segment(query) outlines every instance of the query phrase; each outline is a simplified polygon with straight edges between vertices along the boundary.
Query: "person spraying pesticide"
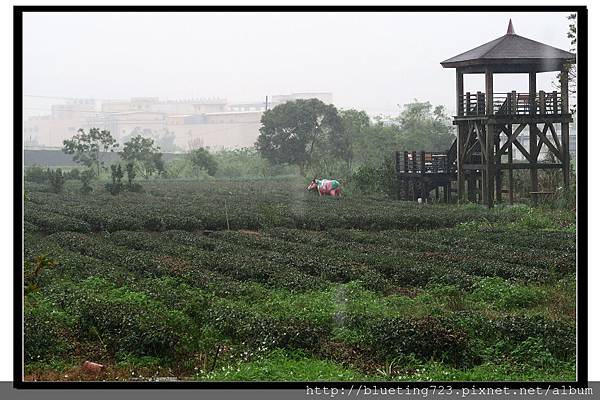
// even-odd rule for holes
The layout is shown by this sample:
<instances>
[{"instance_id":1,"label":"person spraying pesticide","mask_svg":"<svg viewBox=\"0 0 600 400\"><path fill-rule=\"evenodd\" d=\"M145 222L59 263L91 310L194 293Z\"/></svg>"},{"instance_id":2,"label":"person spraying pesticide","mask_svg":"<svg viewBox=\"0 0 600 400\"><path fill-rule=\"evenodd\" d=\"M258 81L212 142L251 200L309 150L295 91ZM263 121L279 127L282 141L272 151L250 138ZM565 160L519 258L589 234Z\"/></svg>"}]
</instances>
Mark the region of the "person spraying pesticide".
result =
<instances>
[{"instance_id":1,"label":"person spraying pesticide","mask_svg":"<svg viewBox=\"0 0 600 400\"><path fill-rule=\"evenodd\" d=\"M317 180L315 176L305 191L317 191L320 196L327 195L334 197L338 197L341 196L341 186L340 182L336 180L324 179L318 179Z\"/></svg>"}]
</instances>

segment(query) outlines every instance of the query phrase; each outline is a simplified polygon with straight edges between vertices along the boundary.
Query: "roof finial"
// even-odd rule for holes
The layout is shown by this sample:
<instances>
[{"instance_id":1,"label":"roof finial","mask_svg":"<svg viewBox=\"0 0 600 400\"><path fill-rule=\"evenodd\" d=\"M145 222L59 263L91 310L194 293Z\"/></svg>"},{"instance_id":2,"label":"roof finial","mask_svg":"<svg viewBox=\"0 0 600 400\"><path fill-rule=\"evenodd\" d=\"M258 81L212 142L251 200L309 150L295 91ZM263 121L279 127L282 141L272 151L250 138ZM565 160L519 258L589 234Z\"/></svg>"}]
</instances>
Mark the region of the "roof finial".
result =
<instances>
[{"instance_id":1,"label":"roof finial","mask_svg":"<svg viewBox=\"0 0 600 400\"><path fill-rule=\"evenodd\" d=\"M509 19L509 23L507 31L507 34L515 34L514 29L512 22L512 19Z\"/></svg>"}]
</instances>

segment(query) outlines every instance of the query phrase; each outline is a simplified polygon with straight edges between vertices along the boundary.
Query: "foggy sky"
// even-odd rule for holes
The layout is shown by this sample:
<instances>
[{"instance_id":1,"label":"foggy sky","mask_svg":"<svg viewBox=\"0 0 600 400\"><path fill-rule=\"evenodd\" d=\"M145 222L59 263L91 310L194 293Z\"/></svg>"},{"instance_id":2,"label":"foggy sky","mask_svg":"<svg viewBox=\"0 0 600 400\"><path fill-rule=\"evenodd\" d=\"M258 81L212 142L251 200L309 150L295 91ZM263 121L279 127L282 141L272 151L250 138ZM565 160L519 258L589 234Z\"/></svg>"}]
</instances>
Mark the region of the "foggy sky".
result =
<instances>
[{"instance_id":1,"label":"foggy sky","mask_svg":"<svg viewBox=\"0 0 600 400\"><path fill-rule=\"evenodd\" d=\"M398 106L417 99L445 105L451 113L455 108L455 70L442 68L440 62L505 34L509 18L513 20L515 33L569 51L567 13L400 13L24 13L24 94L107 99L151 96L169 99L196 97L225 97L230 101L261 101L265 95L315 91L332 92L337 107L364 109L371 113L397 114ZM496 76L494 92L527 91L527 75ZM43 105L58 101L25 97L25 107L32 107L26 114L42 114ZM483 90L483 76L472 75L465 78L465 91ZM538 74L538 90L552 90L550 83L556 73Z\"/></svg>"}]
</instances>

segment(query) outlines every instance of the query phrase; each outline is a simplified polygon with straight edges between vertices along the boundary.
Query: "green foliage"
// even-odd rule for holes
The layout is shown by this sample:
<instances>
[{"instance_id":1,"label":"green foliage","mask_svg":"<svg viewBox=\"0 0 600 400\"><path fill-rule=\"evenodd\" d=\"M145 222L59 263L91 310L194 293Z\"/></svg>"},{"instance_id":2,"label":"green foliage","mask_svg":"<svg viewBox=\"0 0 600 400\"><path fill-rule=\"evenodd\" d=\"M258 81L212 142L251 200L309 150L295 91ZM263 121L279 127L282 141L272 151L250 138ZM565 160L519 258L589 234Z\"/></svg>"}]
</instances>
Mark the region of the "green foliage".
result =
<instances>
[{"instance_id":1,"label":"green foliage","mask_svg":"<svg viewBox=\"0 0 600 400\"><path fill-rule=\"evenodd\" d=\"M26 181L38 183L42 184L48 182L48 176L46 170L38 166L33 166L25 168L24 180Z\"/></svg>"},{"instance_id":2,"label":"green foliage","mask_svg":"<svg viewBox=\"0 0 600 400\"><path fill-rule=\"evenodd\" d=\"M260 359L246 363L225 367L209 374L196 376L197 380L224 381L349 381L366 380L366 376L356 370L347 368L328 360L322 360L311 358L301 353L295 352L287 352L280 349L276 349Z\"/></svg>"},{"instance_id":3,"label":"green foliage","mask_svg":"<svg viewBox=\"0 0 600 400\"><path fill-rule=\"evenodd\" d=\"M78 168L74 168L65 173L65 177L66 179L75 180L79 180L80 178L80 171Z\"/></svg>"},{"instance_id":4,"label":"green foliage","mask_svg":"<svg viewBox=\"0 0 600 400\"><path fill-rule=\"evenodd\" d=\"M25 295L33 292L39 290L39 282L40 276L44 271L46 269L55 267L58 263L53 259L45 255L38 255L33 261L29 260L25 260L24 263L23 279L24 281L24 291Z\"/></svg>"},{"instance_id":5,"label":"green foliage","mask_svg":"<svg viewBox=\"0 0 600 400\"><path fill-rule=\"evenodd\" d=\"M215 177L220 178L240 179L255 178L253 179L262 178L272 175L276 171L272 171L268 162L260 156L260 155L255 149L240 149L236 150L227 150L218 152L214 154L216 160L218 165ZM296 170L292 170L290 174L294 174Z\"/></svg>"},{"instance_id":6,"label":"green foliage","mask_svg":"<svg viewBox=\"0 0 600 400\"><path fill-rule=\"evenodd\" d=\"M36 275L38 290L26 294L26 359L29 370L45 363L69 365L69 360L94 359L114 367L159 374L173 374L200 379L320 379L411 380L484 378L488 380L574 378L576 234L563 226L574 217L564 210L536 209L532 212L548 216L559 229L523 229L518 226L530 211L529 207L502 207L491 210L479 206L425 205L395 202L376 195L321 198L304 194L302 179L277 179L226 181L148 182L145 194L117 196L104 192L88 197L74 191L58 196L29 181L25 203L25 269L35 270L35 257L44 253L58 264ZM228 202L228 218L219 205Z\"/></svg>"},{"instance_id":7,"label":"green foliage","mask_svg":"<svg viewBox=\"0 0 600 400\"><path fill-rule=\"evenodd\" d=\"M112 195L116 195L120 193L123 188L122 180L123 176L122 167L121 169L121 164L111 164L111 182L105 185L106 190L112 194Z\"/></svg>"},{"instance_id":8,"label":"green foliage","mask_svg":"<svg viewBox=\"0 0 600 400\"><path fill-rule=\"evenodd\" d=\"M189 158L194 168L196 168L199 170L204 170L210 176L215 176L218 168L218 163L214 156L207 151L206 149L202 148L192 150L189 154Z\"/></svg>"},{"instance_id":9,"label":"green foliage","mask_svg":"<svg viewBox=\"0 0 600 400\"><path fill-rule=\"evenodd\" d=\"M399 118L402 138L402 148L407 149L416 149L426 151L444 151L448 149L454 138L452 131L452 126L443 106L438 106L434 108L429 102L420 102L415 99L413 103L405 104Z\"/></svg>"},{"instance_id":10,"label":"green foliage","mask_svg":"<svg viewBox=\"0 0 600 400\"><path fill-rule=\"evenodd\" d=\"M73 155L73 161L92 169L95 165L97 175L100 175L100 169L104 164L102 157L103 153L114 151L118 146L115 139L111 136L110 131L104 130L101 131L97 128L91 128L87 134L83 129L78 129L78 134L67 140L63 141L63 153Z\"/></svg>"},{"instance_id":11,"label":"green foliage","mask_svg":"<svg viewBox=\"0 0 600 400\"><path fill-rule=\"evenodd\" d=\"M470 296L472 300L494 305L496 307L507 310L527 308L532 306L539 302L543 297L543 293L540 289L533 286L520 285L509 282L501 278L495 277L482 278L476 285L473 292Z\"/></svg>"},{"instance_id":12,"label":"green foliage","mask_svg":"<svg viewBox=\"0 0 600 400\"><path fill-rule=\"evenodd\" d=\"M258 139L255 145L260 154L272 164L279 164L286 163L300 166L301 175L304 175L308 167L312 166L315 161L327 158L338 158L347 162L351 161L351 139L349 135L344 129L336 108L332 105L327 105L316 99L289 101L265 112L261 119L262 125Z\"/></svg>"},{"instance_id":13,"label":"green foliage","mask_svg":"<svg viewBox=\"0 0 600 400\"><path fill-rule=\"evenodd\" d=\"M164 162L162 159L162 153L160 153L160 148L154 144L154 139L144 137L141 135L137 135L124 144L123 149L119 154L122 160L128 164L132 163L137 171L146 179L148 179L155 173L162 173L164 170Z\"/></svg>"},{"instance_id":14,"label":"green foliage","mask_svg":"<svg viewBox=\"0 0 600 400\"><path fill-rule=\"evenodd\" d=\"M405 105L398 118L391 124L384 124L380 122L371 123L365 113L354 110L343 111L341 114L344 125L351 132L353 161L356 166L366 165L377 166L395 150L446 151L454 138L450 121L445 109L441 106L434 107L428 102L415 101Z\"/></svg>"},{"instance_id":15,"label":"green foliage","mask_svg":"<svg viewBox=\"0 0 600 400\"><path fill-rule=\"evenodd\" d=\"M117 288L100 278L89 278L83 282L70 293L72 300L67 303L71 313L77 317L77 332L85 340L98 341L109 355L114 355L120 351L138 356L150 356L167 358L177 358L194 349L194 340L191 321L180 311L169 309L162 304L152 300L142 293L131 291L124 288Z\"/></svg>"},{"instance_id":16,"label":"green foliage","mask_svg":"<svg viewBox=\"0 0 600 400\"><path fill-rule=\"evenodd\" d=\"M46 362L57 358L68 357L72 352L75 346L73 339L73 327L75 323L74 318L70 315L62 310L58 309L55 304L48 301L37 294L31 294L25 297L24 312L24 357L26 362Z\"/></svg>"},{"instance_id":17,"label":"green foliage","mask_svg":"<svg viewBox=\"0 0 600 400\"><path fill-rule=\"evenodd\" d=\"M127 190L131 191L132 192L143 192L143 187L139 184L134 182L136 175L136 171L135 166L133 162L129 162L126 164L127 186Z\"/></svg>"},{"instance_id":18,"label":"green foliage","mask_svg":"<svg viewBox=\"0 0 600 400\"><path fill-rule=\"evenodd\" d=\"M50 186L51 191L55 193L60 193L63 191L65 182L65 176L60 168L54 170L48 169L47 172L48 181Z\"/></svg>"},{"instance_id":19,"label":"green foliage","mask_svg":"<svg viewBox=\"0 0 600 400\"><path fill-rule=\"evenodd\" d=\"M79 178L82 182L82 186L79 191L83 194L87 194L92 193L93 189L90 184L93 179L94 179L95 175L94 171L90 169L85 169L80 173Z\"/></svg>"}]
</instances>

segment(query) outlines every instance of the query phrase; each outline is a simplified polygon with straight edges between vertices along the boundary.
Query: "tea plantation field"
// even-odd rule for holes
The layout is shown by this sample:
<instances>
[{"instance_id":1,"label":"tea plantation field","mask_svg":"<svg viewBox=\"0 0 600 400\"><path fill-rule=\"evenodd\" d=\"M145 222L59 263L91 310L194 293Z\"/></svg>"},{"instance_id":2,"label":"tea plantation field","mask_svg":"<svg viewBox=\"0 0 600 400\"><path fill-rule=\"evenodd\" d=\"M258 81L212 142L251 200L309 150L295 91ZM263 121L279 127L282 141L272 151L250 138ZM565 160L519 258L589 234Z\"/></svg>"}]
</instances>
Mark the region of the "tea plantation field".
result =
<instances>
[{"instance_id":1,"label":"tea plantation field","mask_svg":"<svg viewBox=\"0 0 600 400\"><path fill-rule=\"evenodd\" d=\"M28 275L30 287L25 298L25 380L148 380L167 377L181 380L290 381L552 380L575 380L575 220L573 212L539 210L521 206L486 209L479 206L424 205L349 194L337 200L303 192L304 181L270 180L235 182L153 182L144 184L145 193L123 193L113 197L98 186L91 195L78 194L77 187L68 187L63 194L50 193L44 186L26 183L24 266L28 272L51 259L37 274ZM96 375L84 374L79 367L84 360L105 364L107 369Z\"/></svg>"}]
</instances>

